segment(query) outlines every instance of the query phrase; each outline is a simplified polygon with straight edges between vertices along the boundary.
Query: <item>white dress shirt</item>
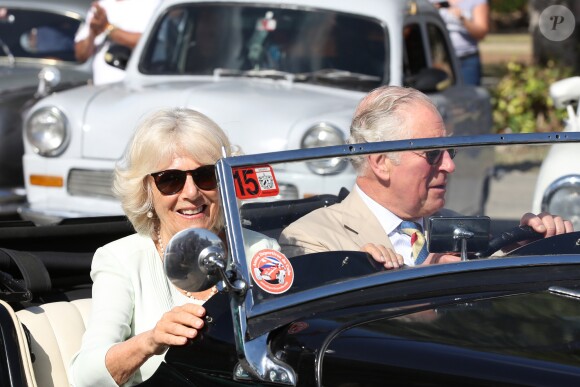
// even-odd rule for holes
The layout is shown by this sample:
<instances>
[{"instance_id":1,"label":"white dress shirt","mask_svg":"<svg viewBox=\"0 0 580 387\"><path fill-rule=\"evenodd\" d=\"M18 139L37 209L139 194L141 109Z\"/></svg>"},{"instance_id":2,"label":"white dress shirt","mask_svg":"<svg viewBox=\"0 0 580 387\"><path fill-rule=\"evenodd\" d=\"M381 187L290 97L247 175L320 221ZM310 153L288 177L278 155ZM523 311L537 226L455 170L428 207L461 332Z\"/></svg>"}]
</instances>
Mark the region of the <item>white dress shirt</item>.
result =
<instances>
[{"instance_id":1,"label":"white dress shirt","mask_svg":"<svg viewBox=\"0 0 580 387\"><path fill-rule=\"evenodd\" d=\"M396 252L404 257L404 263L409 266L414 266L414 262L411 256L412 251L411 244L411 237L399 231L398 228L403 220L381 205L367 195L355 184L355 188L362 199L376 217L391 241ZM423 227L423 218L412 220Z\"/></svg>"}]
</instances>

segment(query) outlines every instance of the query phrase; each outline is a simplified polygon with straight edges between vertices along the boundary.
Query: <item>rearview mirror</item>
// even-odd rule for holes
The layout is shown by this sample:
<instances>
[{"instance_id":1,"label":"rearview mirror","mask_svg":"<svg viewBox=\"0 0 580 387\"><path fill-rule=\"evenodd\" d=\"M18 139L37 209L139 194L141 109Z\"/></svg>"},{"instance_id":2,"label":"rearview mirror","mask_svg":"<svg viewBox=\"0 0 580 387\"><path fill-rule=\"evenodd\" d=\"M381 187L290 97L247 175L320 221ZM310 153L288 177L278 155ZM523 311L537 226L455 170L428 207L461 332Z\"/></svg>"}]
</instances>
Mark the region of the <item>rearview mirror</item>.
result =
<instances>
[{"instance_id":1,"label":"rearview mirror","mask_svg":"<svg viewBox=\"0 0 580 387\"><path fill-rule=\"evenodd\" d=\"M466 260L467 252L476 252L484 250L488 248L490 237L490 230L491 222L489 217L485 216L469 216L455 217L435 216L429 218L428 227L428 251L431 253L444 253L461 252L462 260Z\"/></svg>"}]
</instances>

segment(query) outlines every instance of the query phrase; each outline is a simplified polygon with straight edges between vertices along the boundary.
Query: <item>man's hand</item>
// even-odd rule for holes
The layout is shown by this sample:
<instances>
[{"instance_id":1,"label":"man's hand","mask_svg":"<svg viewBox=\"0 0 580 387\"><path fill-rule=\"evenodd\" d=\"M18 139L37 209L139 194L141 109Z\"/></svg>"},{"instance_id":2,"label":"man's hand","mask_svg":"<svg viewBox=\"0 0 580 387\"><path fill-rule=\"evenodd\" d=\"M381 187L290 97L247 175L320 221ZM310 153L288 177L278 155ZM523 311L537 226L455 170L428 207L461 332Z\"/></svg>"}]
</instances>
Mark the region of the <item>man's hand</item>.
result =
<instances>
[{"instance_id":1,"label":"man's hand","mask_svg":"<svg viewBox=\"0 0 580 387\"><path fill-rule=\"evenodd\" d=\"M520 225L527 225L533 228L537 232L544 235L544 237L550 237L556 235L573 232L573 225L569 220L565 220L561 217L552 215L546 212L543 212L537 215L531 213L527 213L523 215L520 221Z\"/></svg>"},{"instance_id":2,"label":"man's hand","mask_svg":"<svg viewBox=\"0 0 580 387\"><path fill-rule=\"evenodd\" d=\"M424 262L421 266L425 265L449 263L460 262L461 260L460 256L456 255L447 254L439 253L430 253Z\"/></svg>"},{"instance_id":3,"label":"man's hand","mask_svg":"<svg viewBox=\"0 0 580 387\"><path fill-rule=\"evenodd\" d=\"M361 247L361 251L367 253L371 255L373 259L381 264L387 269L396 269L402 267L404 264L404 260L401 255L396 253L393 249L388 248L384 247L386 246L369 243Z\"/></svg>"},{"instance_id":4,"label":"man's hand","mask_svg":"<svg viewBox=\"0 0 580 387\"><path fill-rule=\"evenodd\" d=\"M90 28L96 37L97 36L104 31L108 24L108 18L105 9L101 7L101 6L98 2L94 2L92 6L93 6L93 16L90 22Z\"/></svg>"}]
</instances>

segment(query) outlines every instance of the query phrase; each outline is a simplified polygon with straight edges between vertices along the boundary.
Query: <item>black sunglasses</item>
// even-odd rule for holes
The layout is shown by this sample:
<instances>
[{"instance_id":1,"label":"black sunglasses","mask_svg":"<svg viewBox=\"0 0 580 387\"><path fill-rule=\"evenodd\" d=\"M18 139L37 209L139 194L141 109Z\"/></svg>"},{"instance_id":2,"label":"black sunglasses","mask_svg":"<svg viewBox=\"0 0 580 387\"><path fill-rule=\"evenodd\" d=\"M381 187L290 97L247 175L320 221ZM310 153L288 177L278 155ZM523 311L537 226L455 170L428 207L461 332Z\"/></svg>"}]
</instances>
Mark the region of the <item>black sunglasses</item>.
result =
<instances>
[{"instance_id":1,"label":"black sunglasses","mask_svg":"<svg viewBox=\"0 0 580 387\"><path fill-rule=\"evenodd\" d=\"M444 152L447 151L451 159L454 159L457 153L457 149L450 148L448 149L436 149L423 152L414 152L419 155L425 157L429 165L434 165L438 164L441 160Z\"/></svg>"},{"instance_id":2,"label":"black sunglasses","mask_svg":"<svg viewBox=\"0 0 580 387\"><path fill-rule=\"evenodd\" d=\"M199 189L206 190L212 190L217 187L217 183L214 165L205 165L192 170L186 170L188 171L174 169L157 172L149 174L153 177L156 186L160 193L164 195L172 195L181 191L185 184L188 174L191 175L194 183Z\"/></svg>"}]
</instances>

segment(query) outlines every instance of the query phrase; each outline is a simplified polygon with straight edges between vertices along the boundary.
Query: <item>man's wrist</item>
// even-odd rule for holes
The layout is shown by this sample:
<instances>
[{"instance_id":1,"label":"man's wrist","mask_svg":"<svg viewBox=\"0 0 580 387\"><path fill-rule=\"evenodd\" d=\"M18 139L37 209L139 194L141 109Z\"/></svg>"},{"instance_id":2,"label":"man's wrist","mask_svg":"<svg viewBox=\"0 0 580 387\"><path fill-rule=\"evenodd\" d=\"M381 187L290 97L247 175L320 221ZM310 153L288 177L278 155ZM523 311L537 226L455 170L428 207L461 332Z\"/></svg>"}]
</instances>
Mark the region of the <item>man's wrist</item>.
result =
<instances>
[{"instance_id":1,"label":"man's wrist","mask_svg":"<svg viewBox=\"0 0 580 387\"><path fill-rule=\"evenodd\" d=\"M106 36L109 37L112 32L117 28L116 26L110 23L108 23L104 31Z\"/></svg>"}]
</instances>

